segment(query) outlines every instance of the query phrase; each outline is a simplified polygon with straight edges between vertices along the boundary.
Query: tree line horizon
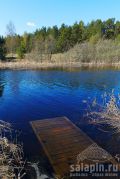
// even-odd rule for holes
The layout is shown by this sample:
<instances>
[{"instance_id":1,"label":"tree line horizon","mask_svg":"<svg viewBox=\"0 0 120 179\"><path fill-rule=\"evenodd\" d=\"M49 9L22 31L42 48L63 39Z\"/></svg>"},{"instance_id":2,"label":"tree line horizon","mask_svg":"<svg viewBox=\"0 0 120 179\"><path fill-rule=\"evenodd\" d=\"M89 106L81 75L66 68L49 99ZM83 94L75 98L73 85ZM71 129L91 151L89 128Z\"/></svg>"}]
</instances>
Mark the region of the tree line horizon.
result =
<instances>
[{"instance_id":1,"label":"tree line horizon","mask_svg":"<svg viewBox=\"0 0 120 179\"><path fill-rule=\"evenodd\" d=\"M7 35L6 37L0 36L0 59L5 60L6 53L7 54L17 54L19 58L24 58L25 54L34 52L35 53L51 54L62 53L66 52L77 44L88 42L95 44L96 43L100 40L107 40L111 39L112 40L116 40L120 43L120 21L116 21L115 18L110 18L105 21L99 20L101 19L93 20L86 25L83 21L77 22L76 22L72 25L65 25L64 23L59 27L56 25L52 27L43 27L39 29L36 29L36 31L32 33L28 33L26 32L22 35L20 35L16 34L14 24L10 21L6 28L7 30Z\"/></svg>"}]
</instances>

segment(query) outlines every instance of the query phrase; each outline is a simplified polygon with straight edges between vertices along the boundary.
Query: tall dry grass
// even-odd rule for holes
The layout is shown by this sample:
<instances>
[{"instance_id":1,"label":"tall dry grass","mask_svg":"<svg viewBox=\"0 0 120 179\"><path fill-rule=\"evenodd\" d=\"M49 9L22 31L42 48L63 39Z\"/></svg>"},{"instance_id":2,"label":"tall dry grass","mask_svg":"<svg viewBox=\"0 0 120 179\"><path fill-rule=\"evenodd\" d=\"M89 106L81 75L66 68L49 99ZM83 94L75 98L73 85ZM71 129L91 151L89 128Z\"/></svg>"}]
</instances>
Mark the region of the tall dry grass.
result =
<instances>
[{"instance_id":1,"label":"tall dry grass","mask_svg":"<svg viewBox=\"0 0 120 179\"><path fill-rule=\"evenodd\" d=\"M89 112L87 112L87 117L90 119L90 123L93 124L98 125L99 129L102 128L106 127L106 125L112 129L113 133L118 134L120 134L120 95L119 93L116 97L113 89L111 93L106 93L106 92L101 96L102 98L102 102L103 103L99 104L96 99L94 99L91 106L90 107L88 103L87 105L88 105ZM99 111L95 109L97 109L98 107ZM106 130L103 131L107 132Z\"/></svg>"}]
</instances>

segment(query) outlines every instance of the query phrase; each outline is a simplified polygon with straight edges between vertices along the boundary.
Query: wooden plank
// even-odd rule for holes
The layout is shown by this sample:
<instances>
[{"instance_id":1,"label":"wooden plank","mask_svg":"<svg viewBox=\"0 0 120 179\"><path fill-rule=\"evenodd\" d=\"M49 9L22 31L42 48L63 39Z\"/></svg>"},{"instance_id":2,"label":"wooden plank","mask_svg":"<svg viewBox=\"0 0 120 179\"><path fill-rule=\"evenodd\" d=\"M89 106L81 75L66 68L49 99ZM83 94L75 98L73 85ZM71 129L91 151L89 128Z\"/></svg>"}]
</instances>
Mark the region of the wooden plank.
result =
<instances>
[{"instance_id":1,"label":"wooden plank","mask_svg":"<svg viewBox=\"0 0 120 179\"><path fill-rule=\"evenodd\" d=\"M78 154L79 154L90 146L95 142L90 138L67 118L65 117L59 117L57 118L47 119L34 121L30 122L33 129L45 152L56 174L60 176L64 176L64 175L69 173L70 165L75 163ZM113 159L110 161L115 162Z\"/></svg>"}]
</instances>

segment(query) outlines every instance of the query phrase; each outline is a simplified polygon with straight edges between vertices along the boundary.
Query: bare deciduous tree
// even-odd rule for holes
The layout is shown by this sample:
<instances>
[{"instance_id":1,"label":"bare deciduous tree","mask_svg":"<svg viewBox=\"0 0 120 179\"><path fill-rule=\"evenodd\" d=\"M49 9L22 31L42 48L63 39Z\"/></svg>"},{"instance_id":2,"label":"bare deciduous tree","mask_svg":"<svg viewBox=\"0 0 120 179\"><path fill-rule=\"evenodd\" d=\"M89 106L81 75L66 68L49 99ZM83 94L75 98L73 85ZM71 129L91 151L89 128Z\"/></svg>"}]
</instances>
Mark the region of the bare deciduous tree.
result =
<instances>
[{"instance_id":1,"label":"bare deciduous tree","mask_svg":"<svg viewBox=\"0 0 120 179\"><path fill-rule=\"evenodd\" d=\"M11 52L11 54L13 58L13 54L15 50L16 44L16 39L15 41L16 37L15 39L16 34L16 30L14 25L12 21L11 21L7 24L6 28L6 32L7 36L6 43L7 50L10 54Z\"/></svg>"},{"instance_id":2,"label":"bare deciduous tree","mask_svg":"<svg viewBox=\"0 0 120 179\"><path fill-rule=\"evenodd\" d=\"M15 36L16 32L15 26L14 25L12 21L11 21L7 24L6 28L7 30L6 34L7 32L7 36Z\"/></svg>"}]
</instances>

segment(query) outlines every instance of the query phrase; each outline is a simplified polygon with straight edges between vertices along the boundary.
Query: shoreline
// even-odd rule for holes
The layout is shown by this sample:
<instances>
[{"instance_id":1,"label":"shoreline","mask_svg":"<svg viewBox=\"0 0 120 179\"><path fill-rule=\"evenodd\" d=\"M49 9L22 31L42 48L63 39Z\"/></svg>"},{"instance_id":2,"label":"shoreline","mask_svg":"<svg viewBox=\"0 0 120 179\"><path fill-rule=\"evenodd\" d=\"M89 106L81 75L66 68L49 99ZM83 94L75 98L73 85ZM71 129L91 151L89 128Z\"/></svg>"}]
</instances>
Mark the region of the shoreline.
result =
<instances>
[{"instance_id":1,"label":"shoreline","mask_svg":"<svg viewBox=\"0 0 120 179\"><path fill-rule=\"evenodd\" d=\"M59 62L55 63L53 62L49 63L47 62L41 63L43 62L28 61L24 60L26 61L16 62L18 61L12 62L0 62L0 68L1 70L4 69L19 70L20 69L29 70L31 69L35 70L35 69L37 70L42 69L46 69L51 68L49 69L56 68L64 68L62 69L67 68L86 68L90 69L94 68L98 69L103 68L101 69L107 68L111 68L120 69L120 62L118 63L110 63L112 64L106 63L88 63L72 62L65 62L67 63Z\"/></svg>"}]
</instances>

